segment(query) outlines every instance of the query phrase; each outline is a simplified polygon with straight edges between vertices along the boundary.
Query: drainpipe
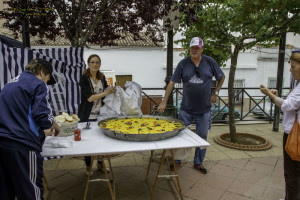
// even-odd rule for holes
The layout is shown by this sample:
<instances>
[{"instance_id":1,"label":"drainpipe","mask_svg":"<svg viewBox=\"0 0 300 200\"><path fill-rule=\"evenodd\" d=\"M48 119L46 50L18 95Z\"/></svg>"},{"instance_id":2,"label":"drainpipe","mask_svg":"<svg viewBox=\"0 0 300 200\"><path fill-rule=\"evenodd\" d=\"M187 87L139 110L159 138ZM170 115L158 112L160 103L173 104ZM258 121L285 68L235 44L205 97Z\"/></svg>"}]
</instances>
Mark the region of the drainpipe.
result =
<instances>
[{"instance_id":1,"label":"drainpipe","mask_svg":"<svg viewBox=\"0 0 300 200\"><path fill-rule=\"evenodd\" d=\"M173 29L172 29L168 31L168 37L167 54L167 63L166 76L165 80L166 84L165 89L166 89L170 81L173 74ZM171 92L171 96L170 94L167 104L169 105L173 105L173 95Z\"/></svg>"},{"instance_id":2,"label":"drainpipe","mask_svg":"<svg viewBox=\"0 0 300 200\"><path fill-rule=\"evenodd\" d=\"M283 76L284 68L285 53L286 41L286 33L282 33L280 39L279 51L278 64L277 75L276 88L278 91L278 96L281 97L282 95ZM280 109L275 106L274 116L273 127L273 131L279 132L280 113Z\"/></svg>"},{"instance_id":3,"label":"drainpipe","mask_svg":"<svg viewBox=\"0 0 300 200\"><path fill-rule=\"evenodd\" d=\"M30 39L28 30L29 24L28 20L27 19L26 15L24 15L22 21L22 39L24 47L30 48ZM27 2L29 1L25 0L20 0L20 2L22 6L20 6L24 9L27 9ZM28 11L24 12L27 13L27 12Z\"/></svg>"}]
</instances>

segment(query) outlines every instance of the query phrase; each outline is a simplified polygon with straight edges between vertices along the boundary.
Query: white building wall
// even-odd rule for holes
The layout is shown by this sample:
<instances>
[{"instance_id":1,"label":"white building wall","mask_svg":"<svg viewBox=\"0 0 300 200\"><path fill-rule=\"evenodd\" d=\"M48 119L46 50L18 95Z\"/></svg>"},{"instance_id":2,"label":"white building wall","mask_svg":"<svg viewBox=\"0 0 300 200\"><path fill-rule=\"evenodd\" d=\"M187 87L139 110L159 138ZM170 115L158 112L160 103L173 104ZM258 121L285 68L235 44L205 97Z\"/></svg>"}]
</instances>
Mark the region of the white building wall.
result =
<instances>
[{"instance_id":1,"label":"white building wall","mask_svg":"<svg viewBox=\"0 0 300 200\"><path fill-rule=\"evenodd\" d=\"M239 54L236 73L235 75L235 79L245 79L245 87L258 87L262 84L269 87L268 83L269 79L277 78L278 58L278 52L279 52L278 48L254 48L254 50L249 50L245 52L240 52ZM290 70L289 58L291 54L291 49L286 49L285 61L284 66L283 83L283 87L290 87L290 75L289 68ZM222 68L227 78L222 87L228 87L228 82L230 66L230 60L227 60L226 67ZM250 95L256 95L260 93L259 90L255 91L250 91ZM227 95L227 92L223 91L223 95ZM284 91L286 95L287 91Z\"/></svg>"},{"instance_id":2,"label":"white building wall","mask_svg":"<svg viewBox=\"0 0 300 200\"><path fill-rule=\"evenodd\" d=\"M286 38L286 43L287 45L291 45L295 47L296 49L300 49L300 36L299 34L289 33L291 32L287 33Z\"/></svg>"},{"instance_id":3,"label":"white building wall","mask_svg":"<svg viewBox=\"0 0 300 200\"><path fill-rule=\"evenodd\" d=\"M132 80L138 83L144 88L162 88L166 85L164 81L166 76L166 51L162 47L152 48L147 47L147 48L134 47L130 48L113 48L90 49L85 49L84 56L86 63L88 58L92 54L96 54L100 56L102 62L100 70L115 70L115 75L132 75ZM178 52L174 52L174 69L177 65L178 61ZM160 95L164 94L164 91L153 91L149 93L152 95Z\"/></svg>"}]
</instances>

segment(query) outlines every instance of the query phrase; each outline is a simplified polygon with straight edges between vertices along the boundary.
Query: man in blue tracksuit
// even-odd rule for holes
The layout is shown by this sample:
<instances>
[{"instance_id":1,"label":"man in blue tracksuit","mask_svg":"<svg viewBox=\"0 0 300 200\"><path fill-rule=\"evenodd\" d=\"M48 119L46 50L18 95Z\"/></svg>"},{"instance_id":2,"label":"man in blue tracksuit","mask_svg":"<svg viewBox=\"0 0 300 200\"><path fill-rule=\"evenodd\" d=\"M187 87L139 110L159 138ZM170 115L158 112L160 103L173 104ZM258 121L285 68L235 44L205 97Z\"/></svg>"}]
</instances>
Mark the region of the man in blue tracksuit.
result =
<instances>
[{"instance_id":1,"label":"man in blue tracksuit","mask_svg":"<svg viewBox=\"0 0 300 200\"><path fill-rule=\"evenodd\" d=\"M42 180L43 174L43 159L40 153L42 150L42 145L46 136L52 134L57 135L59 132L59 127L54 120L48 100L48 88L46 84L50 85L55 83L52 73L52 65L46 60L37 58L32 60L25 68L24 72L5 85L0 93L0 200L14 200L16 196L19 199L33 200L43 199L43 184Z\"/></svg>"}]
</instances>

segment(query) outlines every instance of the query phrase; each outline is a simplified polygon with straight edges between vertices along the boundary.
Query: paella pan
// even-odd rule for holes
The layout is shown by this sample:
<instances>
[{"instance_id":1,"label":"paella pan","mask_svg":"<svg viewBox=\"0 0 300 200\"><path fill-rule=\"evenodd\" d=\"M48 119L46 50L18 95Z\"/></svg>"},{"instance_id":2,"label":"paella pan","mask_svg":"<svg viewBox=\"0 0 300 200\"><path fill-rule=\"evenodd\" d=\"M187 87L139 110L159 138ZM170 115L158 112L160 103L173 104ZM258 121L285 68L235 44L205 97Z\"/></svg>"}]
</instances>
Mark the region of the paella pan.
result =
<instances>
[{"instance_id":1,"label":"paella pan","mask_svg":"<svg viewBox=\"0 0 300 200\"><path fill-rule=\"evenodd\" d=\"M106 136L117 139L121 140L134 141L153 141L166 139L174 136L178 135L180 131L185 127L182 121L177 119L172 118L163 116L157 116L145 115L143 116L136 116L124 117L126 116L110 118L98 122L98 125L102 130Z\"/></svg>"}]
</instances>

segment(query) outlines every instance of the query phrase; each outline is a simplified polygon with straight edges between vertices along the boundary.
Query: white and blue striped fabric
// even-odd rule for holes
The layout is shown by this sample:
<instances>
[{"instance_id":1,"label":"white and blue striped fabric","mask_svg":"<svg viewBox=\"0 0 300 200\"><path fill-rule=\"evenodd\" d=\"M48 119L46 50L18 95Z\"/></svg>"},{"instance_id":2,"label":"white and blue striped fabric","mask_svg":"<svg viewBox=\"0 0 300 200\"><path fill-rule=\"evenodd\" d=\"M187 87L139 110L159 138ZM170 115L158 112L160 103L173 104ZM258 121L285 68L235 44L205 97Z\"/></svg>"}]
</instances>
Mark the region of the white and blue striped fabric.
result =
<instances>
[{"instance_id":1,"label":"white and blue striped fabric","mask_svg":"<svg viewBox=\"0 0 300 200\"><path fill-rule=\"evenodd\" d=\"M0 35L0 92L6 83L16 76L23 72L26 65L29 62L34 58L43 58L49 61L53 65L54 77L58 83L50 87L49 85L52 109L53 111L53 115L58 115L62 112L66 112L70 114L77 113L80 100L80 90L79 83L80 77L85 67L83 56L84 47L76 48L71 47L65 48L30 49L24 48L21 42Z\"/></svg>"}]
</instances>

